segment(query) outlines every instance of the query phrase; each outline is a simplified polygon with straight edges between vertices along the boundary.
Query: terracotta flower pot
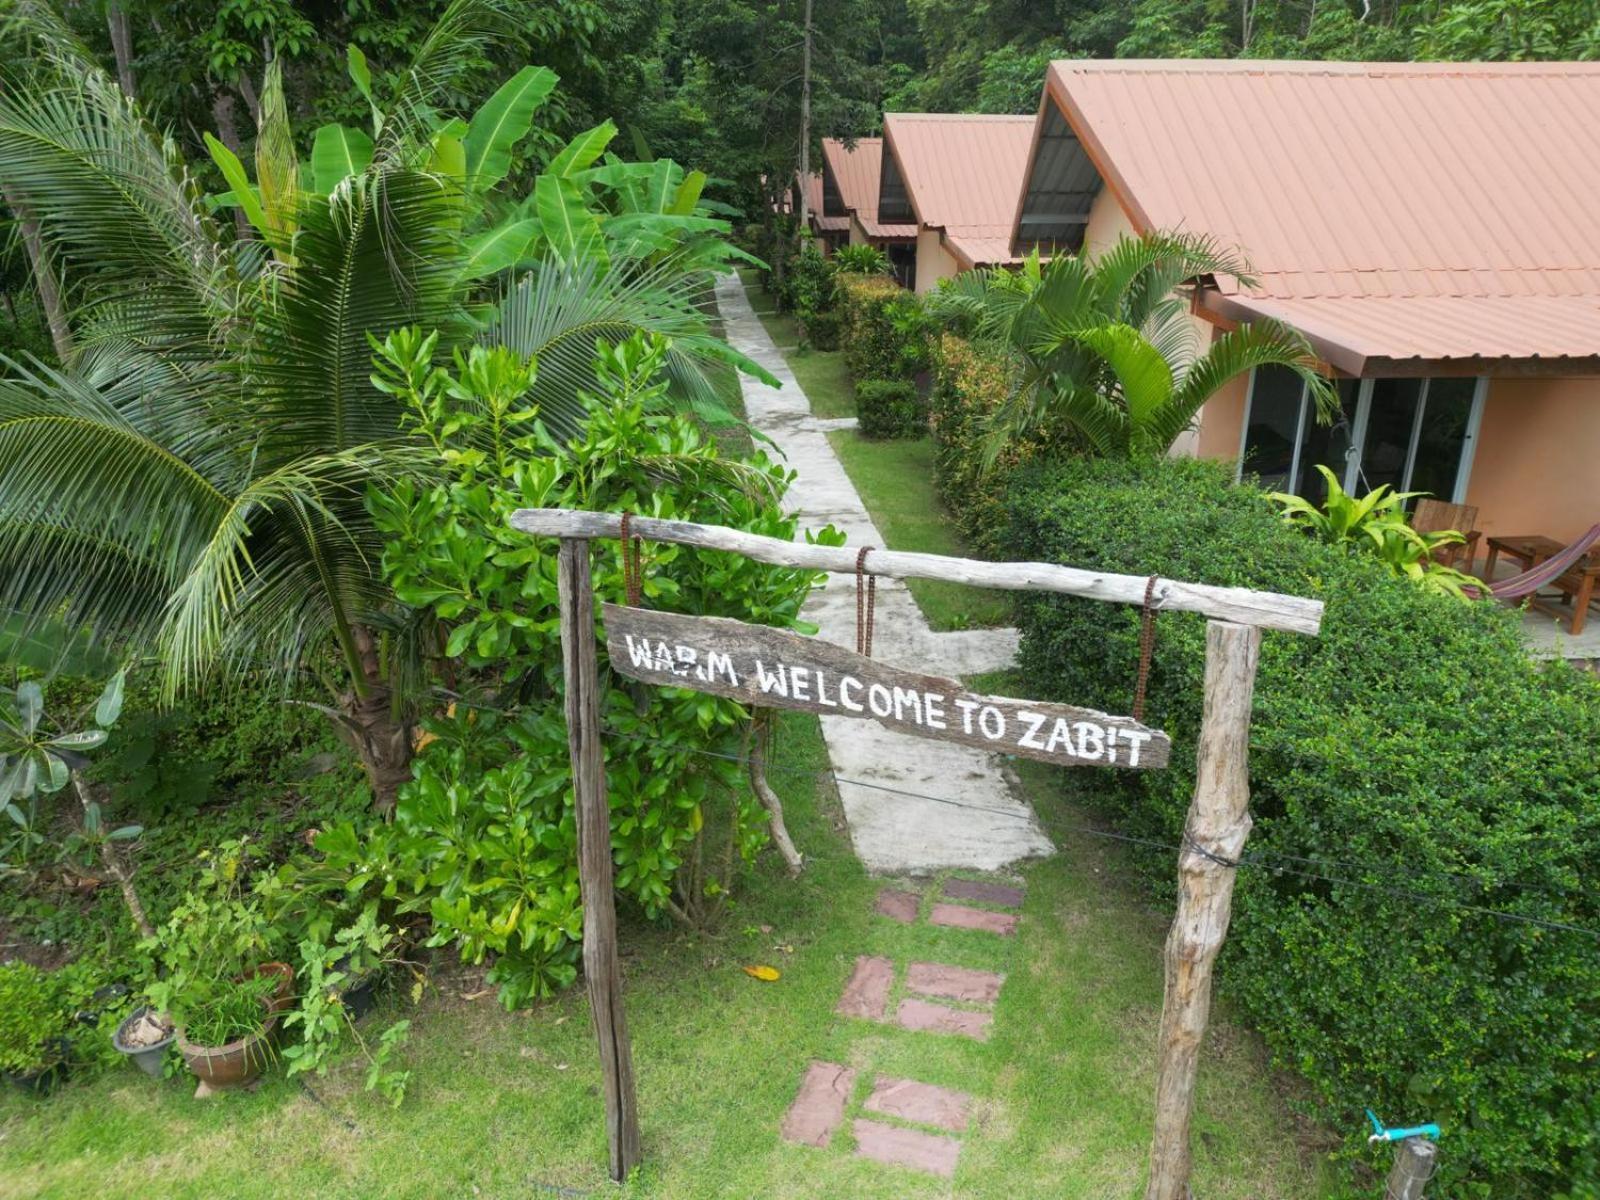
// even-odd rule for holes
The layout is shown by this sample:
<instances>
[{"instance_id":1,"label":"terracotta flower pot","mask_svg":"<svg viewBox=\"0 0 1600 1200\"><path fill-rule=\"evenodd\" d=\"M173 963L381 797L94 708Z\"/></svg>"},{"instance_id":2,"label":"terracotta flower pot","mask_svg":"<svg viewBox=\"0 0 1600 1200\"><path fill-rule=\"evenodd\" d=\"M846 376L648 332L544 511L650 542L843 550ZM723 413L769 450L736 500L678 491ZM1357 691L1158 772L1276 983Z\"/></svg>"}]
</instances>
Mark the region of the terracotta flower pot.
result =
<instances>
[{"instance_id":1,"label":"terracotta flower pot","mask_svg":"<svg viewBox=\"0 0 1600 1200\"><path fill-rule=\"evenodd\" d=\"M277 1014L272 1012L261 1031L218 1047L202 1047L189 1042L181 1025L176 1032L177 1046L189 1071L207 1088L213 1090L243 1086L259 1076L271 1059L270 1039L278 1022Z\"/></svg>"},{"instance_id":2,"label":"terracotta flower pot","mask_svg":"<svg viewBox=\"0 0 1600 1200\"><path fill-rule=\"evenodd\" d=\"M293 969L289 964L281 962L268 962L260 965L245 973L241 979L269 976L277 976L278 984L268 1003L269 1012L279 1014L293 1007L294 999L293 987L294 975Z\"/></svg>"}]
</instances>

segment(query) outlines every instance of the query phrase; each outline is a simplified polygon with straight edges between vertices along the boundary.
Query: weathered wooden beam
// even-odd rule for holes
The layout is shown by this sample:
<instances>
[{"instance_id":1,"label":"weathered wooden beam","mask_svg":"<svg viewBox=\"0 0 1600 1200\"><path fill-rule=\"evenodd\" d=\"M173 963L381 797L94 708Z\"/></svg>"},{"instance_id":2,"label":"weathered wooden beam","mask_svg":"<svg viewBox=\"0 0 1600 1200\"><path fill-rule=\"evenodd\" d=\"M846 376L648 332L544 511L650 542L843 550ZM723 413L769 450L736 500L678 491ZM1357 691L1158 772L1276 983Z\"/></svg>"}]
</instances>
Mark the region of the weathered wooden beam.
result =
<instances>
[{"instance_id":1,"label":"weathered wooden beam","mask_svg":"<svg viewBox=\"0 0 1600 1200\"><path fill-rule=\"evenodd\" d=\"M1412 1137L1401 1141L1396 1147L1396 1157L1386 1184L1384 1200L1424 1200L1427 1183L1433 1176L1437 1163L1437 1145L1424 1137Z\"/></svg>"},{"instance_id":2,"label":"weathered wooden beam","mask_svg":"<svg viewBox=\"0 0 1600 1200\"><path fill-rule=\"evenodd\" d=\"M740 700L751 705L870 720L901 733L1064 765L1150 769L1166 766L1170 752L1169 736L1129 718L1064 704L999 697L968 691L959 681L900 669L821 639L726 618L683 615L609 604L603 606L609 661L614 672L658 686L675 686Z\"/></svg>"},{"instance_id":3,"label":"weathered wooden beam","mask_svg":"<svg viewBox=\"0 0 1600 1200\"><path fill-rule=\"evenodd\" d=\"M609 810L601 738L598 695L599 683L594 625L594 603L588 541L564 537L559 550L558 587L565 687L565 711L573 776L583 921L584 973L601 1062L611 1178L621 1183L641 1158L641 1148L630 1041L624 1009L617 938Z\"/></svg>"},{"instance_id":4,"label":"weathered wooden beam","mask_svg":"<svg viewBox=\"0 0 1600 1200\"><path fill-rule=\"evenodd\" d=\"M1146 1200L1189 1200L1190 1132L1199 1054L1209 1017L1213 964L1228 931L1236 868L1250 829L1247 755L1254 683L1259 659L1260 629L1215 621L1208 623L1203 716L1197 756L1197 783L1186 822L1184 844L1179 856L1178 908L1165 945L1165 991L1160 1033L1155 1122Z\"/></svg>"},{"instance_id":5,"label":"weathered wooden beam","mask_svg":"<svg viewBox=\"0 0 1600 1200\"><path fill-rule=\"evenodd\" d=\"M1047 563L995 563L930 554L875 549L867 560L866 573L883 577L938 579L997 589L1052 592L1108 602L1141 605L1145 597L1146 577L1084 570ZM1323 603L1303 597L1159 579L1154 592L1154 603L1163 610L1194 612L1237 624L1315 635L1321 626ZM786 541L720 527L634 516L630 532L644 539L737 553L758 561L791 568L854 574L857 550ZM561 509L521 509L510 517L511 526L529 534L571 538L619 538L621 515Z\"/></svg>"}]
</instances>

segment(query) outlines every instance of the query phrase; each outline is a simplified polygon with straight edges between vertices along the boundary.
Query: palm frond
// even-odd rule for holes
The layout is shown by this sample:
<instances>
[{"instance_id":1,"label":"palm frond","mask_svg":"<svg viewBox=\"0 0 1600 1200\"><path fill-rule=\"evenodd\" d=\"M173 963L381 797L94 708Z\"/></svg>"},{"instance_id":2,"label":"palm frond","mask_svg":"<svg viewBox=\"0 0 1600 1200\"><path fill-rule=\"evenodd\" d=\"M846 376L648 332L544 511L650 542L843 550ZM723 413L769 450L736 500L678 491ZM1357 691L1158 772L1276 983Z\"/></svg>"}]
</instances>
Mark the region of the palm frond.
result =
<instances>
[{"instance_id":1,"label":"palm frond","mask_svg":"<svg viewBox=\"0 0 1600 1200\"><path fill-rule=\"evenodd\" d=\"M1261 366L1288 366L1304 379L1320 415L1336 411L1337 397L1308 342L1297 330L1274 320L1264 318L1219 335L1203 355L1193 362L1173 393L1172 402L1154 419L1152 434L1169 442L1188 428L1205 402L1230 380Z\"/></svg>"}]
</instances>

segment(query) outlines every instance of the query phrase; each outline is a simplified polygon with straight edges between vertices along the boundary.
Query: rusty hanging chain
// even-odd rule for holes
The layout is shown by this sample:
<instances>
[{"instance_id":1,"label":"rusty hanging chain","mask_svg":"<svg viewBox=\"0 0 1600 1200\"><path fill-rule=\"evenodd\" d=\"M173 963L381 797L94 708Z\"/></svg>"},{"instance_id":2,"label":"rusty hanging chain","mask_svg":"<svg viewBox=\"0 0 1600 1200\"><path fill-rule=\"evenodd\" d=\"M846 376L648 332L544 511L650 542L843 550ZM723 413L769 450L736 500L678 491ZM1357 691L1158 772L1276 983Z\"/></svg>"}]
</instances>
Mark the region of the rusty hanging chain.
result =
<instances>
[{"instance_id":1,"label":"rusty hanging chain","mask_svg":"<svg viewBox=\"0 0 1600 1200\"><path fill-rule=\"evenodd\" d=\"M631 513L624 512L621 517L622 565L627 606L636 608L640 607L642 591L642 539L631 535Z\"/></svg>"},{"instance_id":2,"label":"rusty hanging chain","mask_svg":"<svg viewBox=\"0 0 1600 1200\"><path fill-rule=\"evenodd\" d=\"M868 555L875 547L863 546L859 551L856 564L857 652L865 657L871 657L875 608L875 595L876 577L865 574L865 562Z\"/></svg>"},{"instance_id":3,"label":"rusty hanging chain","mask_svg":"<svg viewBox=\"0 0 1600 1200\"><path fill-rule=\"evenodd\" d=\"M1133 720L1143 724L1146 694L1152 659L1154 642L1156 609L1154 605L1154 592L1159 579L1158 575L1150 575L1147 580L1142 610L1139 649L1139 662L1132 709Z\"/></svg>"}]
</instances>

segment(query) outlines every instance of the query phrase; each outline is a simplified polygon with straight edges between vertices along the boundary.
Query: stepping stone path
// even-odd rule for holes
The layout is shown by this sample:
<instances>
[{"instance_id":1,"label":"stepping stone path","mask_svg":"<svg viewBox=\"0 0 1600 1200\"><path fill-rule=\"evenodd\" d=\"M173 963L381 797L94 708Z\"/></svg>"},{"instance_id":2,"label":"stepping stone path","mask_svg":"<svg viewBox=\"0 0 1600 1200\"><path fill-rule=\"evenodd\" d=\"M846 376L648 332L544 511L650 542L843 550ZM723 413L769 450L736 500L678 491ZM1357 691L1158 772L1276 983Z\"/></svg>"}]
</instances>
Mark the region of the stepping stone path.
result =
<instances>
[{"instance_id":1,"label":"stepping stone path","mask_svg":"<svg viewBox=\"0 0 1600 1200\"><path fill-rule=\"evenodd\" d=\"M817 1060L809 1065L780 1130L786 1141L827 1149L848 1118L854 1156L945 1177L953 1176L974 1105L971 1095L915 1080L875 1074L869 1092L857 1107L853 1102L863 1075L855 1068ZM996 972L931 961L910 961L901 966L888 956L865 954L858 956L834 1011L839 1017L893 1026L915 1033L988 1039L1005 976ZM1025 897L1020 888L998 882L950 878L928 905L924 926L938 926L1005 938L1015 933L1019 914L951 902L956 899L1017 910ZM873 906L876 914L898 924L915 927L922 918L924 894L893 885L882 888Z\"/></svg>"}]
</instances>

